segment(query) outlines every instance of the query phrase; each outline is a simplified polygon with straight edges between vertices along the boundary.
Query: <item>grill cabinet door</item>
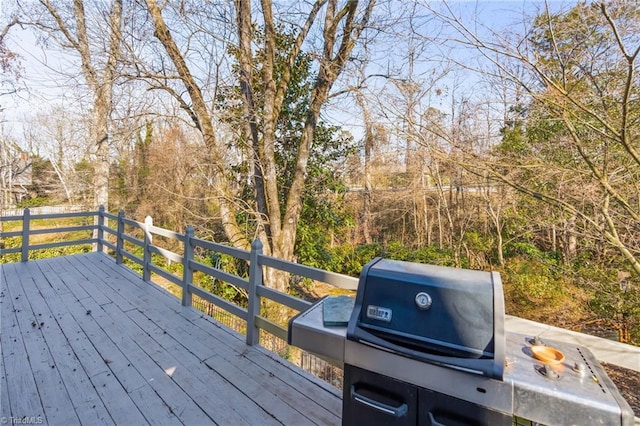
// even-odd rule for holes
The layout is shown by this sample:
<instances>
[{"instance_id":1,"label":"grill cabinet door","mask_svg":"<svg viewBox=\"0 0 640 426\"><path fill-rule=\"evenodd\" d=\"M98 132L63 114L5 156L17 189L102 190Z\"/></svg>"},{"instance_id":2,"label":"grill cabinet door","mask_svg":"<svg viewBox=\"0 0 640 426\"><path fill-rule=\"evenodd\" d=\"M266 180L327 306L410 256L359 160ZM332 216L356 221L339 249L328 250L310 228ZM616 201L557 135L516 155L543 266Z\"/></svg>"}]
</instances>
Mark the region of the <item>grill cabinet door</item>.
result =
<instances>
[{"instance_id":1,"label":"grill cabinet door","mask_svg":"<svg viewBox=\"0 0 640 426\"><path fill-rule=\"evenodd\" d=\"M344 364L344 383L342 421L342 426L361 425L416 425L417 417L418 390L416 386L373 372L350 365Z\"/></svg>"},{"instance_id":2,"label":"grill cabinet door","mask_svg":"<svg viewBox=\"0 0 640 426\"><path fill-rule=\"evenodd\" d=\"M418 426L508 426L512 425L512 416L460 399L424 388L420 388L418 397L419 401L418 406Z\"/></svg>"}]
</instances>

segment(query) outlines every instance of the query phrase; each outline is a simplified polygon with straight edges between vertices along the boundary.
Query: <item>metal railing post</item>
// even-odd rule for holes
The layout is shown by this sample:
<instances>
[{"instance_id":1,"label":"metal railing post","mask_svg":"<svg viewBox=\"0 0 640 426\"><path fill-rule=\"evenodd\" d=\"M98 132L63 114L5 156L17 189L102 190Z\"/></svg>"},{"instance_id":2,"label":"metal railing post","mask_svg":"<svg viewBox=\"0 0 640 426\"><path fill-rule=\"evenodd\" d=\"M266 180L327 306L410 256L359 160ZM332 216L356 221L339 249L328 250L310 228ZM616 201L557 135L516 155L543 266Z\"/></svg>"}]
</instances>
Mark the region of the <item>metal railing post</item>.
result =
<instances>
[{"instance_id":1,"label":"metal railing post","mask_svg":"<svg viewBox=\"0 0 640 426\"><path fill-rule=\"evenodd\" d=\"M105 209L104 205L100 205L98 210L97 227L98 225L97 232L97 239L96 252L103 252L104 228L104 219Z\"/></svg>"},{"instance_id":2,"label":"metal railing post","mask_svg":"<svg viewBox=\"0 0 640 426\"><path fill-rule=\"evenodd\" d=\"M247 345L255 345L259 344L260 336L258 327L256 325L256 317L260 315L261 302L260 297L257 293L257 288L263 284L262 268L259 262L259 257L262 253L263 246L260 240L256 238L251 245L249 278L248 293L248 300L246 341Z\"/></svg>"},{"instance_id":3,"label":"metal railing post","mask_svg":"<svg viewBox=\"0 0 640 426\"><path fill-rule=\"evenodd\" d=\"M118 214L117 224L116 245L116 264L123 264L123 254L122 254L124 246L124 241L123 237L124 231L124 221L125 213L123 209L121 209Z\"/></svg>"},{"instance_id":4,"label":"metal railing post","mask_svg":"<svg viewBox=\"0 0 640 426\"><path fill-rule=\"evenodd\" d=\"M144 222L144 244L143 251L144 249L143 258L143 281L150 281L150 277L151 271L150 272L151 255L150 246L152 243L152 236L150 231L150 227L153 226L153 221L151 217L147 216Z\"/></svg>"},{"instance_id":5,"label":"metal railing post","mask_svg":"<svg viewBox=\"0 0 640 426\"><path fill-rule=\"evenodd\" d=\"M192 306L192 295L189 286L192 282L193 276L193 272L190 266L190 262L193 258L193 247L190 239L194 237L194 228L191 226L187 226L185 232L185 236L183 258L183 266L182 299L182 306Z\"/></svg>"},{"instance_id":6,"label":"metal railing post","mask_svg":"<svg viewBox=\"0 0 640 426\"><path fill-rule=\"evenodd\" d=\"M22 240L21 253L21 261L24 262L28 261L29 247L30 222L30 212L29 208L25 208L23 214Z\"/></svg>"}]
</instances>

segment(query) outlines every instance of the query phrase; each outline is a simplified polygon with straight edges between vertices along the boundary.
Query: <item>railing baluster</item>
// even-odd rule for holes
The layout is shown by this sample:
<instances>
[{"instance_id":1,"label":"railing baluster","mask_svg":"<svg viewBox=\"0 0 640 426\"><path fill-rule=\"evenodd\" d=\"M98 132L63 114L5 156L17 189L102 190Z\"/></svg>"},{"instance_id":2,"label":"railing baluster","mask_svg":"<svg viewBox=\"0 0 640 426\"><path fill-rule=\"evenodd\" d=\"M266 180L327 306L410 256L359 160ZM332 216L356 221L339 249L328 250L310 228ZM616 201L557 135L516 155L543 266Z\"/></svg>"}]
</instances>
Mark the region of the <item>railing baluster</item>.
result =
<instances>
[{"instance_id":1,"label":"railing baluster","mask_svg":"<svg viewBox=\"0 0 640 426\"><path fill-rule=\"evenodd\" d=\"M246 341L247 345L258 345L260 336L258 327L256 325L256 318L260 313L261 302L260 297L257 293L257 287L261 285L263 280L262 272L262 268L259 262L259 257L262 253L263 246L260 240L256 238L251 245L249 278L248 295L248 307Z\"/></svg>"},{"instance_id":2,"label":"railing baluster","mask_svg":"<svg viewBox=\"0 0 640 426\"><path fill-rule=\"evenodd\" d=\"M100 205L98 210L97 227L98 225L97 234L97 243L96 248L97 252L103 252L104 228L104 217L105 209L104 205Z\"/></svg>"},{"instance_id":3,"label":"railing baluster","mask_svg":"<svg viewBox=\"0 0 640 426\"><path fill-rule=\"evenodd\" d=\"M117 224L116 247L116 264L123 264L123 254L122 254L124 246L124 241L123 237L124 231L124 221L125 213L123 209L121 209L118 214Z\"/></svg>"},{"instance_id":4,"label":"railing baluster","mask_svg":"<svg viewBox=\"0 0 640 426\"><path fill-rule=\"evenodd\" d=\"M183 267L182 300L182 306L191 306L192 302L192 295L189 286L192 282L193 276L193 272L190 266L190 262L193 258L193 247L191 243L191 240L194 235L194 229L191 225L186 227L185 236L183 258Z\"/></svg>"},{"instance_id":5,"label":"railing baluster","mask_svg":"<svg viewBox=\"0 0 640 426\"><path fill-rule=\"evenodd\" d=\"M30 223L30 212L29 208L25 208L23 214L22 242L21 253L21 261L24 262L28 261L29 247Z\"/></svg>"},{"instance_id":6,"label":"railing baluster","mask_svg":"<svg viewBox=\"0 0 640 426\"><path fill-rule=\"evenodd\" d=\"M150 231L150 227L153 226L153 221L151 217L147 216L144 222L144 228L143 267L143 281L150 281L150 277L151 273L150 269L151 257L150 245L152 244L152 236Z\"/></svg>"}]
</instances>

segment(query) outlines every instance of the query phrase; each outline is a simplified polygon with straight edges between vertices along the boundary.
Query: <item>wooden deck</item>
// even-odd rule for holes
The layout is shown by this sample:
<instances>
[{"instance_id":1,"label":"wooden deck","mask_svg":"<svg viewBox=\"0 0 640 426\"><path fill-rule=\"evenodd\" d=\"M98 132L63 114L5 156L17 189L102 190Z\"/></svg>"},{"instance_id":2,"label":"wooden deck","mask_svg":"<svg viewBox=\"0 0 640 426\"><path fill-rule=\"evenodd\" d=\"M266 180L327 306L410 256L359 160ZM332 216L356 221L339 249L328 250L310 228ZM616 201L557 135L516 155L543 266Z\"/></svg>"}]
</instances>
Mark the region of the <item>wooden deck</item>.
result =
<instances>
[{"instance_id":1,"label":"wooden deck","mask_svg":"<svg viewBox=\"0 0 640 426\"><path fill-rule=\"evenodd\" d=\"M0 415L4 423L33 423L57 425L87 424L151 425L243 425L328 425L341 423L341 392L263 349L245 345L243 337L208 318L195 309L182 307L179 300L100 253L86 254L2 265L0 270L1 346L1 363Z\"/></svg>"}]
</instances>

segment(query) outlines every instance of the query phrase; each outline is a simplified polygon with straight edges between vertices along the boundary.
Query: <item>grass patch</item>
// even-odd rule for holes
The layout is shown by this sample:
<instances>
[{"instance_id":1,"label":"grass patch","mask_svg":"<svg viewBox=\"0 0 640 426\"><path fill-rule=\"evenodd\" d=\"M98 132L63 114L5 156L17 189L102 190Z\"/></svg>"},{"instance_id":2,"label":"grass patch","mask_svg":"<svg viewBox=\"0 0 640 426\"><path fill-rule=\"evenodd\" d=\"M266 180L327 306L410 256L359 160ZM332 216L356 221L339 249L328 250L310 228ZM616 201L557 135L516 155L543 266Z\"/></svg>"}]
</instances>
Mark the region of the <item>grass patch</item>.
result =
<instances>
[{"instance_id":1,"label":"grass patch","mask_svg":"<svg viewBox=\"0 0 640 426\"><path fill-rule=\"evenodd\" d=\"M74 230L72 231L30 235L29 240L30 246L88 239L92 237L92 230ZM84 226L93 224L93 216L88 217L81 217L46 219L34 219L30 221L30 231L36 230L75 227L80 226ZM29 250L29 259L33 260L61 256L90 252L92 249L91 244L76 245L57 247L34 250ZM14 237L6 237L0 238L0 247L6 249L17 248L21 248L23 244L21 235ZM23 221L8 221L3 223L3 232L21 232L23 229ZM21 261L21 253L12 253L4 255L0 259L2 263Z\"/></svg>"}]
</instances>

